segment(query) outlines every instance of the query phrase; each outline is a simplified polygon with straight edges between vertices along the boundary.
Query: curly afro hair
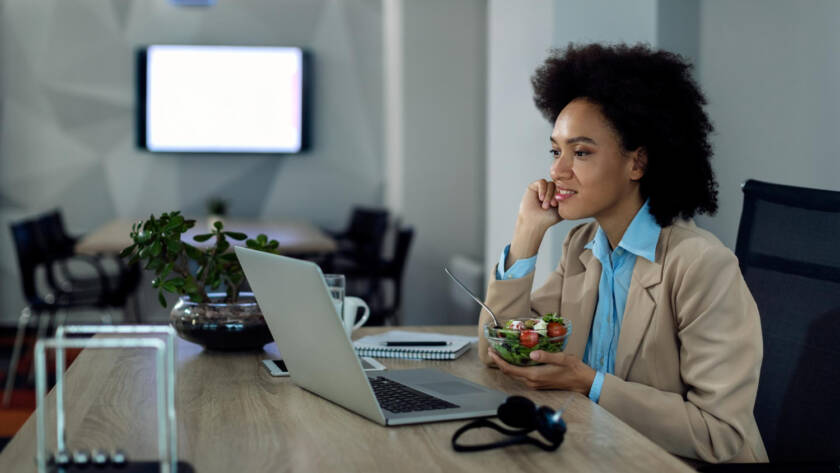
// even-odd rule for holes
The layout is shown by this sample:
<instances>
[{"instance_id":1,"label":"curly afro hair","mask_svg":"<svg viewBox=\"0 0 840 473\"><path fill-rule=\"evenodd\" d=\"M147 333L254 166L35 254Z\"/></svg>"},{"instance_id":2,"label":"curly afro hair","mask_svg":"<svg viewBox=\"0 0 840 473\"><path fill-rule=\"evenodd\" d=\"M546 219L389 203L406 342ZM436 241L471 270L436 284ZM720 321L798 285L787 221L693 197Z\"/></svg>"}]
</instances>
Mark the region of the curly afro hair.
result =
<instances>
[{"instance_id":1,"label":"curly afro hair","mask_svg":"<svg viewBox=\"0 0 840 473\"><path fill-rule=\"evenodd\" d=\"M577 46L570 44L566 49L554 49L550 56L532 77L535 105L552 124L566 104L577 98L584 98L598 105L619 136L624 150L646 149L648 161L646 171L640 182L640 191L643 199L650 199L650 212L660 226L670 225L676 217L690 218L699 213L714 214L717 210L717 185L710 161L713 152L707 138L714 129L703 108L706 99L690 75L691 66L673 53L653 50L643 45L625 45L605 46L597 44Z\"/></svg>"}]
</instances>

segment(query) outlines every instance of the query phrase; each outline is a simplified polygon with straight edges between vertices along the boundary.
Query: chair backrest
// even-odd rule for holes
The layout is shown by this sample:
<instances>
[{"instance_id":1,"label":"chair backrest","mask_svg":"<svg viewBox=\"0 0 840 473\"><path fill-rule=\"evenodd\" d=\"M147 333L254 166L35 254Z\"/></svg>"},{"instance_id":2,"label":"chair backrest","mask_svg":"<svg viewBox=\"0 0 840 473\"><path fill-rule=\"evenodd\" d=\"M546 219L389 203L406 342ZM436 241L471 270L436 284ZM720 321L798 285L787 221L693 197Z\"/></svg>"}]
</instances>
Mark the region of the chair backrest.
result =
<instances>
[{"instance_id":1,"label":"chair backrest","mask_svg":"<svg viewBox=\"0 0 840 473\"><path fill-rule=\"evenodd\" d=\"M26 220L10 224L10 228L13 238L17 255L21 281L25 299L30 304L41 303L41 298L37 295L36 276L36 269L39 265L46 264L50 259L44 248L44 243L40 234L37 221L33 220Z\"/></svg>"},{"instance_id":2,"label":"chair backrest","mask_svg":"<svg viewBox=\"0 0 840 473\"><path fill-rule=\"evenodd\" d=\"M388 226L388 211L383 209L374 209L357 207L353 209L350 223L348 229L345 233L347 239L353 242L361 258L367 260L374 262L380 258L383 242Z\"/></svg>"},{"instance_id":3,"label":"chair backrest","mask_svg":"<svg viewBox=\"0 0 840 473\"><path fill-rule=\"evenodd\" d=\"M399 307L401 302L401 295L402 279L407 261L410 248L414 235L414 231L413 227L407 227L399 230L396 238L394 250L394 255L391 261L388 262L385 268L384 276L392 279L394 284L394 302L392 311L396 311Z\"/></svg>"},{"instance_id":4,"label":"chair backrest","mask_svg":"<svg viewBox=\"0 0 840 473\"><path fill-rule=\"evenodd\" d=\"M414 235L414 227L405 227L398 231L394 245L394 253L392 259L388 261L385 267L385 276L397 279L402 277L407 260L410 248Z\"/></svg>"},{"instance_id":5,"label":"chair backrest","mask_svg":"<svg viewBox=\"0 0 840 473\"><path fill-rule=\"evenodd\" d=\"M75 240L67 234L65 229L62 215L60 210L56 209L39 216L36 220L39 232L41 232L44 242L52 257L59 258L64 258L72 256L74 251Z\"/></svg>"},{"instance_id":6,"label":"chair backrest","mask_svg":"<svg viewBox=\"0 0 840 473\"><path fill-rule=\"evenodd\" d=\"M810 189L749 180L743 185L744 201L736 247L736 251L743 275L756 301L761 316L764 347L764 356L755 408L755 416L771 461L801 461L836 460L840 458L840 344L840 221L840 192Z\"/></svg>"}]
</instances>

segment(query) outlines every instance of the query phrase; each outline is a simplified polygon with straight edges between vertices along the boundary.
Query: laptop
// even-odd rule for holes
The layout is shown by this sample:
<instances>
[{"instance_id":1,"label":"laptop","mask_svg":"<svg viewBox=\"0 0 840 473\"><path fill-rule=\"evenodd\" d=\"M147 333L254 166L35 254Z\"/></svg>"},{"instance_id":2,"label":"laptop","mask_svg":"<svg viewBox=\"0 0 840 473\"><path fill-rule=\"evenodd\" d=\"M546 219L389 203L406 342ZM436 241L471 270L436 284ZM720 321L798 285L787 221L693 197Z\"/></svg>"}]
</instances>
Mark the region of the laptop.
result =
<instances>
[{"instance_id":1,"label":"laptop","mask_svg":"<svg viewBox=\"0 0 840 473\"><path fill-rule=\"evenodd\" d=\"M387 426L494 416L498 407L506 398L506 394L435 369L390 370L366 373L337 314L320 268L314 263L235 246L235 251L272 335L280 350L293 382L298 386L377 423Z\"/></svg>"}]
</instances>

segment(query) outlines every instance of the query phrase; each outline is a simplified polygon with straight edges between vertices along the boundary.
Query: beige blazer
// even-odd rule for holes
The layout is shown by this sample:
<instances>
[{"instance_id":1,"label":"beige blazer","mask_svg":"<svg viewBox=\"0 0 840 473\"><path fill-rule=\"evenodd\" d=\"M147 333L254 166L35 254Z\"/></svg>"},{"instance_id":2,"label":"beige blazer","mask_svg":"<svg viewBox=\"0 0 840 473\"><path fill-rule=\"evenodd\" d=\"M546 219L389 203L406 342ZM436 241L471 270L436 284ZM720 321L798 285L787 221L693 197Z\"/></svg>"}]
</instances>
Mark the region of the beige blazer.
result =
<instances>
[{"instance_id":1,"label":"beige blazer","mask_svg":"<svg viewBox=\"0 0 840 473\"><path fill-rule=\"evenodd\" d=\"M615 375L606 375L599 402L601 406L673 454L713 462L767 462L768 458L753 415L763 350L760 322L757 307L741 275L736 257L712 234L699 228L691 221L679 221L661 230L654 263L637 256L631 280L616 354ZM596 235L597 223L593 222L572 229L564 242L562 259L544 285L532 294L533 273L521 279L501 280L491 277L486 302L500 319L557 312L572 321L572 332L564 352L583 358L597 302L601 265L592 252L584 247ZM482 328L490 316L482 310L479 327L479 353L485 364L490 364Z\"/></svg>"}]
</instances>

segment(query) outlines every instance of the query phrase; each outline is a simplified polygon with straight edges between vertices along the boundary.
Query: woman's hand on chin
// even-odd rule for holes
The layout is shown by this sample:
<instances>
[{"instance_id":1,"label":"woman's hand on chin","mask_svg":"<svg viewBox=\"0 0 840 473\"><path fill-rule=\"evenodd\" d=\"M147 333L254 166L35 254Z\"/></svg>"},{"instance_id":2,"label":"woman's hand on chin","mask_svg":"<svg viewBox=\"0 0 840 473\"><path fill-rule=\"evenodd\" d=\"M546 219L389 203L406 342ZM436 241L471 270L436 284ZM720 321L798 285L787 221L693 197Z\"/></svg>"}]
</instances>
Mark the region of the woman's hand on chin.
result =
<instances>
[{"instance_id":1,"label":"woman's hand on chin","mask_svg":"<svg viewBox=\"0 0 840 473\"><path fill-rule=\"evenodd\" d=\"M557 211L558 202L555 197L556 192L556 188L553 182L543 179L539 179L529 184L524 195L520 203L518 215L518 225L522 224L530 229L544 232L549 228L562 220Z\"/></svg>"},{"instance_id":2,"label":"woman's hand on chin","mask_svg":"<svg viewBox=\"0 0 840 473\"><path fill-rule=\"evenodd\" d=\"M517 260L534 256L538 250L545 233L549 228L562 220L557 211L557 201L555 197L555 183L542 179L530 183L520 202L516 225L511 243L508 266Z\"/></svg>"},{"instance_id":3,"label":"woman's hand on chin","mask_svg":"<svg viewBox=\"0 0 840 473\"><path fill-rule=\"evenodd\" d=\"M597 372L576 357L562 353L552 353L538 350L531 353L531 358L546 364L541 365L524 367L512 365L503 360L492 348L488 348L488 354L499 369L505 374L521 382L531 389L558 389L578 392L586 396L588 395Z\"/></svg>"}]
</instances>

